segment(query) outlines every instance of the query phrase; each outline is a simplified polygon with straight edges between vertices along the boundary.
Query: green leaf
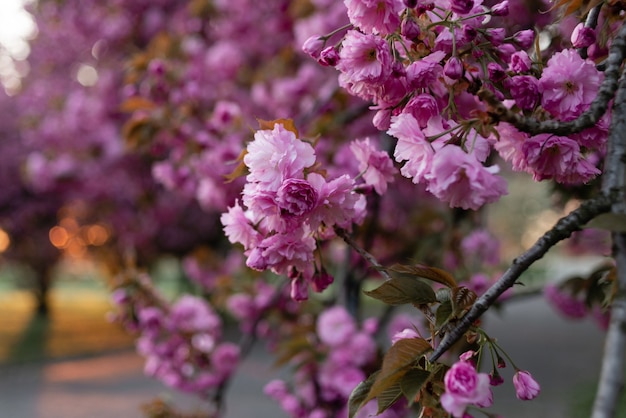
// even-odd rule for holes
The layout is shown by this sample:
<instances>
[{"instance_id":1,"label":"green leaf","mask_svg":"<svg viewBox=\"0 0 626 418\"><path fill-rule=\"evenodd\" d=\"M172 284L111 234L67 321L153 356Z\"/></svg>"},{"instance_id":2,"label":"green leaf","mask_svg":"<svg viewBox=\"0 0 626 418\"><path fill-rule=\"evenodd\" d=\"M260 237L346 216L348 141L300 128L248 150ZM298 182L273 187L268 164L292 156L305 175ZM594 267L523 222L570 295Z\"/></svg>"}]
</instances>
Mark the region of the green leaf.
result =
<instances>
[{"instance_id":1,"label":"green leaf","mask_svg":"<svg viewBox=\"0 0 626 418\"><path fill-rule=\"evenodd\" d=\"M401 389L400 382L397 383L386 389L381 394L377 396L377 401L378 407L377 414L380 414L386 410L398 400L402 397L403 393Z\"/></svg>"},{"instance_id":2,"label":"green leaf","mask_svg":"<svg viewBox=\"0 0 626 418\"><path fill-rule=\"evenodd\" d=\"M417 279L409 277L397 277L386 281L379 287L371 291L365 291L365 294L369 296L391 305L399 305L411 303L415 305L431 303L437 301L435 293L429 285Z\"/></svg>"},{"instance_id":3,"label":"green leaf","mask_svg":"<svg viewBox=\"0 0 626 418\"><path fill-rule=\"evenodd\" d=\"M414 368L406 373L402 378L400 382L401 390L405 397L409 400L409 404L412 404L414 400L417 396L424 384L428 381L431 376L431 372L422 369Z\"/></svg>"},{"instance_id":4,"label":"green leaf","mask_svg":"<svg viewBox=\"0 0 626 418\"><path fill-rule=\"evenodd\" d=\"M397 383L412 367L415 362L424 354L432 349L429 343L425 340L421 338L410 338L408 339L402 339L393 344L384 356L382 367L365 400L364 403L380 395L385 391Z\"/></svg>"},{"instance_id":5,"label":"green leaf","mask_svg":"<svg viewBox=\"0 0 626 418\"><path fill-rule=\"evenodd\" d=\"M395 264L388 270L400 273L408 274L433 281L437 282L451 288L457 287L456 281L452 275L446 271L438 268L425 266L419 264L412 266L407 265Z\"/></svg>"},{"instance_id":6,"label":"green leaf","mask_svg":"<svg viewBox=\"0 0 626 418\"><path fill-rule=\"evenodd\" d=\"M353 418L354 416L363 405L366 398L375 380L380 372L378 371L371 375L364 381L360 383L355 387L350 396L348 401L349 413L349 418Z\"/></svg>"},{"instance_id":7,"label":"green leaf","mask_svg":"<svg viewBox=\"0 0 626 418\"><path fill-rule=\"evenodd\" d=\"M435 320L435 324L436 328L439 328L445 324L450 318L453 313L452 304L450 300L448 300L440 305L437 310L435 315L436 319Z\"/></svg>"}]
</instances>

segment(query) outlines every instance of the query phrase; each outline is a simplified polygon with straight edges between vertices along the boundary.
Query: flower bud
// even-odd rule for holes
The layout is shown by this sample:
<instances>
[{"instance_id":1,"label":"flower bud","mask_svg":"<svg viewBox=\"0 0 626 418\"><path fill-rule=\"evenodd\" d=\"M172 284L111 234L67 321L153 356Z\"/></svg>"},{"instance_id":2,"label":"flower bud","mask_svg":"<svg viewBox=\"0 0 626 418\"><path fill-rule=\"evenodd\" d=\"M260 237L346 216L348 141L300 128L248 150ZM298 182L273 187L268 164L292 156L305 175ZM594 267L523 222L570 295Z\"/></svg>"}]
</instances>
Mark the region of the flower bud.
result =
<instances>
[{"instance_id":1,"label":"flower bud","mask_svg":"<svg viewBox=\"0 0 626 418\"><path fill-rule=\"evenodd\" d=\"M504 40L505 36L505 29L503 28L491 28L486 30L486 35L487 39L491 42L493 46L497 47L497 46L501 45Z\"/></svg>"},{"instance_id":2,"label":"flower bud","mask_svg":"<svg viewBox=\"0 0 626 418\"><path fill-rule=\"evenodd\" d=\"M403 0L404 5L408 8L414 8L417 6L418 2L417 0Z\"/></svg>"},{"instance_id":3,"label":"flower bud","mask_svg":"<svg viewBox=\"0 0 626 418\"><path fill-rule=\"evenodd\" d=\"M334 46L330 46L323 49L320 53L318 60L319 63L324 66L335 66L339 61L339 55Z\"/></svg>"},{"instance_id":4,"label":"flower bud","mask_svg":"<svg viewBox=\"0 0 626 418\"><path fill-rule=\"evenodd\" d=\"M590 27L586 27L581 21L574 29L572 33L571 38L572 45L576 48L585 48L591 46L596 41L596 37L594 29Z\"/></svg>"},{"instance_id":5,"label":"flower bud","mask_svg":"<svg viewBox=\"0 0 626 418\"><path fill-rule=\"evenodd\" d=\"M463 75L463 65L459 58L454 56L449 59L444 66L444 74L451 79L456 80L460 79Z\"/></svg>"},{"instance_id":6,"label":"flower bud","mask_svg":"<svg viewBox=\"0 0 626 418\"><path fill-rule=\"evenodd\" d=\"M534 41L535 36L535 32L529 29L527 30L523 30L518 32L513 35L514 42L518 44L522 49L529 49L532 45Z\"/></svg>"},{"instance_id":7,"label":"flower bud","mask_svg":"<svg viewBox=\"0 0 626 418\"><path fill-rule=\"evenodd\" d=\"M509 13L509 4L508 0L505 0L493 6L491 10L491 14L494 16L507 16Z\"/></svg>"},{"instance_id":8,"label":"flower bud","mask_svg":"<svg viewBox=\"0 0 626 418\"><path fill-rule=\"evenodd\" d=\"M497 63L493 62L489 62L487 66L488 71L489 79L494 82L499 82L506 78L506 73L502 67Z\"/></svg>"},{"instance_id":9,"label":"flower bud","mask_svg":"<svg viewBox=\"0 0 626 418\"><path fill-rule=\"evenodd\" d=\"M513 76L507 86L512 97L517 105L523 110L532 110L539 103L540 97L538 82L535 77L523 75L524 76Z\"/></svg>"},{"instance_id":10,"label":"flower bud","mask_svg":"<svg viewBox=\"0 0 626 418\"><path fill-rule=\"evenodd\" d=\"M521 400L531 400L535 398L540 392L540 385L534 380L529 372L525 371L518 370L515 374L513 378L513 382L516 392L516 396Z\"/></svg>"},{"instance_id":11,"label":"flower bud","mask_svg":"<svg viewBox=\"0 0 626 418\"><path fill-rule=\"evenodd\" d=\"M509 66L511 70L517 73L521 73L529 71L531 68L532 63L530 58L525 51L518 51L511 55Z\"/></svg>"},{"instance_id":12,"label":"flower bud","mask_svg":"<svg viewBox=\"0 0 626 418\"><path fill-rule=\"evenodd\" d=\"M308 286L305 280L301 276L291 280L291 286L290 295L292 299L299 302L304 301L308 299Z\"/></svg>"},{"instance_id":13,"label":"flower bud","mask_svg":"<svg viewBox=\"0 0 626 418\"><path fill-rule=\"evenodd\" d=\"M401 35L405 37L410 40L416 39L420 34L420 30L419 26L416 21L410 18L405 18L401 24Z\"/></svg>"},{"instance_id":14,"label":"flower bud","mask_svg":"<svg viewBox=\"0 0 626 418\"><path fill-rule=\"evenodd\" d=\"M476 37L478 33L476 29L473 27L469 25L463 25L462 30L462 32L467 41L469 42L473 41Z\"/></svg>"},{"instance_id":15,"label":"flower bud","mask_svg":"<svg viewBox=\"0 0 626 418\"><path fill-rule=\"evenodd\" d=\"M474 0L450 0L450 4L452 11L460 15L464 15L467 14L473 9L474 5Z\"/></svg>"},{"instance_id":16,"label":"flower bud","mask_svg":"<svg viewBox=\"0 0 626 418\"><path fill-rule=\"evenodd\" d=\"M302 51L317 60L325 44L325 40L316 35L310 37L306 40L302 46Z\"/></svg>"}]
</instances>

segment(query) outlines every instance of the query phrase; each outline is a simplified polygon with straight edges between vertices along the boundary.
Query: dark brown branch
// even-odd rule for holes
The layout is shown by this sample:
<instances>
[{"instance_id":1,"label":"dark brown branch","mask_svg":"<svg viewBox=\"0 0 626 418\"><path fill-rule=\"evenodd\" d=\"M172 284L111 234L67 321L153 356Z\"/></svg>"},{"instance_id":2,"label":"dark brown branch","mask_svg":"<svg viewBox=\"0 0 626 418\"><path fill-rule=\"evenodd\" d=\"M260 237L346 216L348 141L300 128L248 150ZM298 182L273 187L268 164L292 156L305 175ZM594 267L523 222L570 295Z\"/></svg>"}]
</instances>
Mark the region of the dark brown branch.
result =
<instances>
[{"instance_id":1,"label":"dark brown branch","mask_svg":"<svg viewBox=\"0 0 626 418\"><path fill-rule=\"evenodd\" d=\"M562 218L548 231L528 250L516 259L501 277L480 297L476 301L469 311L450 332L448 332L428 360L434 362L457 341L461 338L474 322L492 305L496 302L497 298L509 288L513 286L522 274L535 262L544 256L550 248L562 240L568 238L572 233L597 216L610 210L613 199L603 195L595 199L585 202L578 208Z\"/></svg>"},{"instance_id":2,"label":"dark brown branch","mask_svg":"<svg viewBox=\"0 0 626 418\"><path fill-rule=\"evenodd\" d=\"M617 270L615 287L616 291L611 304L611 318L606 338L600 378L592 415L593 418L607 418L615 416L619 397L625 384L624 369L626 362L624 355L626 348L626 233L613 232L613 254ZM617 217L626 215L626 78L622 77L613 110L609 140L603 180L603 193L612 193L618 196L610 211Z\"/></svg>"},{"instance_id":3,"label":"dark brown branch","mask_svg":"<svg viewBox=\"0 0 626 418\"><path fill-rule=\"evenodd\" d=\"M549 133L565 136L579 132L596 124L601 117L606 113L610 101L614 96L618 86L618 80L620 73L620 69L626 55L626 21L612 42L604 74L604 79L594 100L591 104L589 109L574 120L566 122L555 120L549 120L541 121L535 118L530 118L510 110L500 101L496 97L493 92L486 89L481 89L478 94L482 101L488 104L490 108L489 112L496 121L502 121L510 123L521 131L534 135L542 133Z\"/></svg>"}]
</instances>

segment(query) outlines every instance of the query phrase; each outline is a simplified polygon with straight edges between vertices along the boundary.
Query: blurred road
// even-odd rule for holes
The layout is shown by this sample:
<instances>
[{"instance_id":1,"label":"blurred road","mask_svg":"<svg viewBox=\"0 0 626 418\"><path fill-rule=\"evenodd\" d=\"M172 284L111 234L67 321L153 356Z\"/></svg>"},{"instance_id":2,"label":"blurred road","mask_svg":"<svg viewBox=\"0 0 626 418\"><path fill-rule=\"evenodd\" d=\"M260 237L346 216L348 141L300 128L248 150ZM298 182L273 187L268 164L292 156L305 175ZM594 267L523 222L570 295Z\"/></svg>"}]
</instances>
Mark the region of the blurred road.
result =
<instances>
[{"instance_id":1,"label":"blurred road","mask_svg":"<svg viewBox=\"0 0 626 418\"><path fill-rule=\"evenodd\" d=\"M190 412L203 406L194 397L179 394L166 388L158 382L143 376L143 360L132 351L130 341L102 321L107 299L99 302L73 290L56 306L52 323L44 327L28 319L28 314L14 296L0 295L0 418L138 418L143 416L139 407L159 396L172 400L177 408ZM559 318L540 296L511 302L500 313L489 313L483 322L487 331L509 354L518 367L529 370L542 386L542 392L536 400L523 402L516 399L511 381L512 367L501 370L505 383L494 390L495 405L489 410L506 418L581 418L589 415L587 410L593 399L602 350L604 333L589 320L574 322ZM242 365L228 393L227 404L227 418L285 418L278 406L262 394L264 384L279 373L270 366L273 360L258 346ZM33 349L33 341L46 341ZM626 418L626 407L617 418Z\"/></svg>"},{"instance_id":2,"label":"blurred road","mask_svg":"<svg viewBox=\"0 0 626 418\"><path fill-rule=\"evenodd\" d=\"M567 418L572 416L572 405L588 402L593 396L593 386L599 366L603 335L591 322L574 323L558 318L540 297L512 303L499 315L490 315L486 320L487 327L520 368L527 368L542 385L542 394L533 402L523 402L516 399L510 379L512 375L511 366L503 370L505 384L495 390L495 405L491 410L507 418ZM130 351L115 351L103 355L62 360L0 366L0 416L16 418L79 418L142 417L139 406L160 395L173 400L177 406L189 411L203 406L192 397L176 394L142 374L143 360ZM258 348L243 364L229 392L228 417L237 418L253 415L260 418L277 418L285 416L273 402L262 395L262 386L277 372L271 368L271 359Z\"/></svg>"}]
</instances>

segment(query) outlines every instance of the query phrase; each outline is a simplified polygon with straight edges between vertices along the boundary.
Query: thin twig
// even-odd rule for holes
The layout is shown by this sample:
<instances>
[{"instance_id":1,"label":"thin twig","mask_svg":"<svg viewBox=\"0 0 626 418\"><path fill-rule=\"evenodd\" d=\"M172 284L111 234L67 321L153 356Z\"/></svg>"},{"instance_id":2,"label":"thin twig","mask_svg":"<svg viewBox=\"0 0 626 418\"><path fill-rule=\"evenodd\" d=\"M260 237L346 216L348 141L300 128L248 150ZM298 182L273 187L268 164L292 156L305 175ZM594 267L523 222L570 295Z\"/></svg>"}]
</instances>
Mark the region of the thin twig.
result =
<instances>
[{"instance_id":1,"label":"thin twig","mask_svg":"<svg viewBox=\"0 0 626 418\"><path fill-rule=\"evenodd\" d=\"M487 89L481 89L478 93L479 98L490 106L489 112L496 121L502 121L510 123L521 131L534 135L542 133L551 133L557 135L570 135L581 131L594 125L607 111L609 102L614 96L618 86L618 78L620 74L620 69L626 55L626 21L620 29L618 35L613 39L610 49L603 81L596 97L587 110L574 120L565 122L552 119L542 121L535 118L531 118L515 112L506 107L501 101L496 98L495 94Z\"/></svg>"},{"instance_id":2,"label":"thin twig","mask_svg":"<svg viewBox=\"0 0 626 418\"><path fill-rule=\"evenodd\" d=\"M344 230L339 228L335 228L335 233L340 237L351 247L360 255L365 259L377 270L378 270L383 277L388 280L392 279L388 272L384 268L381 264L379 264L375 257L365 250L358 245L348 233Z\"/></svg>"},{"instance_id":3,"label":"thin twig","mask_svg":"<svg viewBox=\"0 0 626 418\"><path fill-rule=\"evenodd\" d=\"M600 214L610 211L612 201L612 197L602 195L594 199L585 202L578 208L559 220L554 226L541 237L537 241L529 250L514 260L511 265L506 271L482 296L477 299L472 307L468 312L444 338L430 357L429 361L434 362L458 340L459 340L470 327L490 306L494 304L500 295L509 288L513 286L522 274L535 262L544 256L548 250L560 241L569 237L574 231L578 230L585 224Z\"/></svg>"}]
</instances>

